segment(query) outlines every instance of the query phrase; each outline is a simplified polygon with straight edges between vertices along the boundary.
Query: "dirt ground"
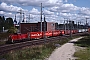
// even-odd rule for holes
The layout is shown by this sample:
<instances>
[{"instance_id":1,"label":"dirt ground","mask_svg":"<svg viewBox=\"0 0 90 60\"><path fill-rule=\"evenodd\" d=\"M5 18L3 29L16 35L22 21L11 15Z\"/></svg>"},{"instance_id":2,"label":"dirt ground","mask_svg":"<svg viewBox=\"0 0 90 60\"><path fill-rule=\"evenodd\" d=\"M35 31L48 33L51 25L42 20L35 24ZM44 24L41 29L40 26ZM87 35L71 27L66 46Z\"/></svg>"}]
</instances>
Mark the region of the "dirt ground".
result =
<instances>
[{"instance_id":1,"label":"dirt ground","mask_svg":"<svg viewBox=\"0 0 90 60\"><path fill-rule=\"evenodd\" d=\"M81 37L71 40L67 43L56 49L55 50L47 60L75 60L75 56L74 58L73 55L75 52L75 47L73 42L74 42L84 37Z\"/></svg>"}]
</instances>

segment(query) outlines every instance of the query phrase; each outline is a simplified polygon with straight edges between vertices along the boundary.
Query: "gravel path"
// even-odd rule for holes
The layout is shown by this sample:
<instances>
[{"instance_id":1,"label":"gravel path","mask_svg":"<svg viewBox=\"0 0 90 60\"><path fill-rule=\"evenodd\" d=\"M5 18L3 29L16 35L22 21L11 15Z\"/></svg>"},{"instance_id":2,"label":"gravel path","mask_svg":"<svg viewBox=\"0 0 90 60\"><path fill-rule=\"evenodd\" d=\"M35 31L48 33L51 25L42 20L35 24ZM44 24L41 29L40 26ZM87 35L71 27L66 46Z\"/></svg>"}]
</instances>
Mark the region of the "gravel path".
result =
<instances>
[{"instance_id":1,"label":"gravel path","mask_svg":"<svg viewBox=\"0 0 90 60\"><path fill-rule=\"evenodd\" d=\"M82 37L78 38L72 40L68 43L65 44L55 50L48 59L49 60L75 60L75 57L73 57L74 51L75 53L75 48L74 43L69 43L72 42L74 42L82 38Z\"/></svg>"}]
</instances>

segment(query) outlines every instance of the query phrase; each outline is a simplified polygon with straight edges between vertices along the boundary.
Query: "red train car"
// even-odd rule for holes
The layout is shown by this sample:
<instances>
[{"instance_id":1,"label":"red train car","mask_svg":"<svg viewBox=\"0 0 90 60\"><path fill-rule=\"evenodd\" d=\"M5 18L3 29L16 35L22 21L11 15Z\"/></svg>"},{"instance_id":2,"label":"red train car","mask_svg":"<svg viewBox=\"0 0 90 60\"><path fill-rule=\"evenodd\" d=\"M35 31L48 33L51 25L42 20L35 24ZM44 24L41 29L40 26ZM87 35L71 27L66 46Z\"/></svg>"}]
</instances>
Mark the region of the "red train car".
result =
<instances>
[{"instance_id":1,"label":"red train car","mask_svg":"<svg viewBox=\"0 0 90 60\"><path fill-rule=\"evenodd\" d=\"M65 35L65 31L64 30L60 30L60 35Z\"/></svg>"},{"instance_id":2,"label":"red train car","mask_svg":"<svg viewBox=\"0 0 90 60\"><path fill-rule=\"evenodd\" d=\"M78 31L79 30L74 30L74 34L76 34Z\"/></svg>"},{"instance_id":3,"label":"red train car","mask_svg":"<svg viewBox=\"0 0 90 60\"><path fill-rule=\"evenodd\" d=\"M90 28L88 28L88 32L90 33Z\"/></svg>"},{"instance_id":4,"label":"red train car","mask_svg":"<svg viewBox=\"0 0 90 60\"><path fill-rule=\"evenodd\" d=\"M74 32L72 29L71 31L72 35Z\"/></svg>"},{"instance_id":5,"label":"red train car","mask_svg":"<svg viewBox=\"0 0 90 60\"><path fill-rule=\"evenodd\" d=\"M56 36L63 35L67 34L65 35L70 34L70 30L65 30L67 31L63 30L54 30L56 31L52 31L40 32L29 32L26 34L13 34L9 36L8 41L12 42L13 43L15 41L22 41L28 39L39 39L45 37L43 36L48 37ZM79 31L75 30L71 30L71 33L77 33ZM87 30L90 32L90 29Z\"/></svg>"},{"instance_id":6,"label":"red train car","mask_svg":"<svg viewBox=\"0 0 90 60\"><path fill-rule=\"evenodd\" d=\"M32 39L36 39L43 38L43 32L29 32L28 34L28 38Z\"/></svg>"},{"instance_id":7,"label":"red train car","mask_svg":"<svg viewBox=\"0 0 90 60\"><path fill-rule=\"evenodd\" d=\"M45 37L51 37L52 35L52 31L46 31L45 33Z\"/></svg>"},{"instance_id":8,"label":"red train car","mask_svg":"<svg viewBox=\"0 0 90 60\"><path fill-rule=\"evenodd\" d=\"M66 30L65 33L66 35L70 34L70 30Z\"/></svg>"},{"instance_id":9,"label":"red train car","mask_svg":"<svg viewBox=\"0 0 90 60\"><path fill-rule=\"evenodd\" d=\"M53 34L53 36L59 36L61 32L59 31L61 30L56 30L52 32Z\"/></svg>"},{"instance_id":10,"label":"red train car","mask_svg":"<svg viewBox=\"0 0 90 60\"><path fill-rule=\"evenodd\" d=\"M77 30L71 30L71 33L74 34L78 32ZM70 30L66 30L65 33L67 35L71 34L70 33Z\"/></svg>"}]
</instances>

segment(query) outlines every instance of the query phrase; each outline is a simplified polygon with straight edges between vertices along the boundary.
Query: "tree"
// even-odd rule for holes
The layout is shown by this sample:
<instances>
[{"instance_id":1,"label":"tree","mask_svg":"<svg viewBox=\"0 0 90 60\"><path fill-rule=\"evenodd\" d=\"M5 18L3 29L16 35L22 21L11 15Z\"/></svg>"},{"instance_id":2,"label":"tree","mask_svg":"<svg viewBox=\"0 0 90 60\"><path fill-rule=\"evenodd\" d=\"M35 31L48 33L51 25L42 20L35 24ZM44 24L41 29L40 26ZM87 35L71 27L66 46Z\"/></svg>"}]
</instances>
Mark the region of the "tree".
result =
<instances>
[{"instance_id":1,"label":"tree","mask_svg":"<svg viewBox=\"0 0 90 60\"><path fill-rule=\"evenodd\" d=\"M10 29L8 28L14 27L13 20L12 18L6 18L5 23L5 29Z\"/></svg>"},{"instance_id":2,"label":"tree","mask_svg":"<svg viewBox=\"0 0 90 60\"><path fill-rule=\"evenodd\" d=\"M0 15L0 32L4 31L3 30L3 28L5 24L5 20L4 15L2 18Z\"/></svg>"},{"instance_id":3,"label":"tree","mask_svg":"<svg viewBox=\"0 0 90 60\"><path fill-rule=\"evenodd\" d=\"M2 27L5 27L5 17L3 15L2 20Z\"/></svg>"},{"instance_id":4,"label":"tree","mask_svg":"<svg viewBox=\"0 0 90 60\"><path fill-rule=\"evenodd\" d=\"M17 29L14 27L10 27L12 28L8 29L7 33L13 33L11 34L16 33L17 33Z\"/></svg>"}]
</instances>

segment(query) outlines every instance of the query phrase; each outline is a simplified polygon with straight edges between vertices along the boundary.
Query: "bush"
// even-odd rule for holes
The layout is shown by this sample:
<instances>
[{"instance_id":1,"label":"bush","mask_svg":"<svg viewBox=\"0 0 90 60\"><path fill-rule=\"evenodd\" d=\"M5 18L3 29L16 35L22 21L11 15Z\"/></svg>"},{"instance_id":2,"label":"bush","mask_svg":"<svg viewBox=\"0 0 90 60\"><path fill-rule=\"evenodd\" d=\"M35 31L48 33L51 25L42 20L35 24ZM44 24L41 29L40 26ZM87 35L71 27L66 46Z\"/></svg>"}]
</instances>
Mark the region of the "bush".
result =
<instances>
[{"instance_id":1,"label":"bush","mask_svg":"<svg viewBox=\"0 0 90 60\"><path fill-rule=\"evenodd\" d=\"M10 27L12 28L8 29L7 33L17 33L17 29L14 27Z\"/></svg>"}]
</instances>

